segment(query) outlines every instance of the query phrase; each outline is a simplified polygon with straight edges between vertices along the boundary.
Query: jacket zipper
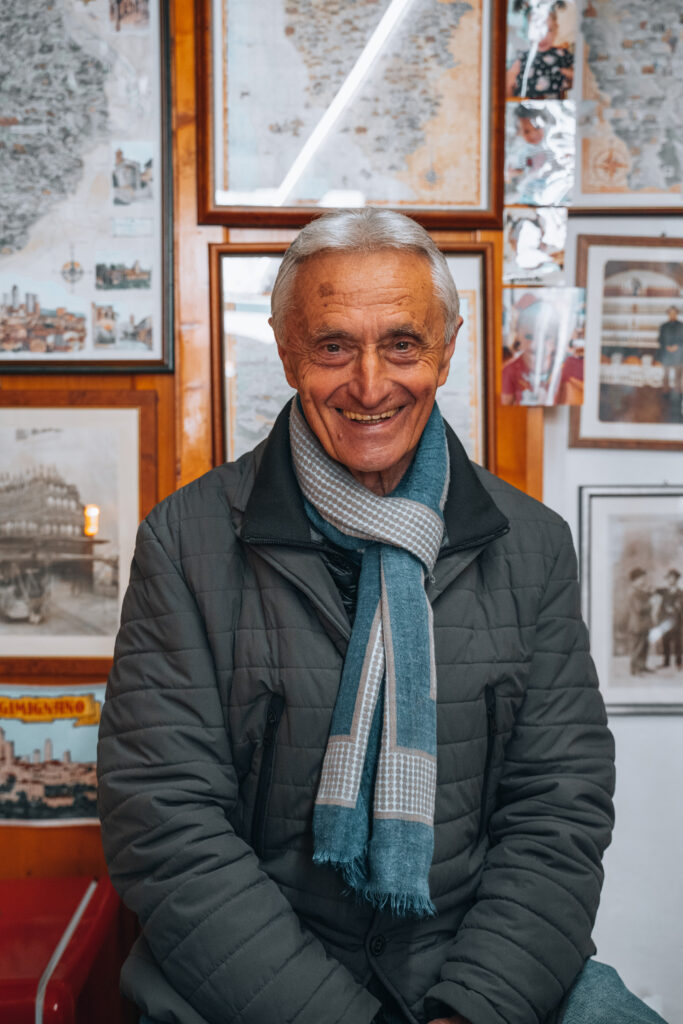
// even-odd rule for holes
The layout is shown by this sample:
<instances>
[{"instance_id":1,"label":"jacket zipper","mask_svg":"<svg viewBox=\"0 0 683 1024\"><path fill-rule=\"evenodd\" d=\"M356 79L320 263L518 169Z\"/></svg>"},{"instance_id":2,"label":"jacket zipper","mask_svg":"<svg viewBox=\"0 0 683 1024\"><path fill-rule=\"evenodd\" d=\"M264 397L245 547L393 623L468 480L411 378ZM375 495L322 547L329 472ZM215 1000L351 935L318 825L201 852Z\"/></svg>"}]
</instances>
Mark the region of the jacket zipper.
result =
<instances>
[{"instance_id":1,"label":"jacket zipper","mask_svg":"<svg viewBox=\"0 0 683 1024\"><path fill-rule=\"evenodd\" d=\"M265 835L266 813L271 788L274 760L276 735L284 708L285 701L283 696L279 694L272 694L268 704L265 730L263 736L263 751L256 793L252 829L252 847L259 857L263 854L265 846Z\"/></svg>"},{"instance_id":2,"label":"jacket zipper","mask_svg":"<svg viewBox=\"0 0 683 1024\"><path fill-rule=\"evenodd\" d=\"M486 831L486 810L491 769L496 733L496 696L494 688L488 683L484 690L487 726L487 742L483 781L482 785L478 841L482 840Z\"/></svg>"}]
</instances>

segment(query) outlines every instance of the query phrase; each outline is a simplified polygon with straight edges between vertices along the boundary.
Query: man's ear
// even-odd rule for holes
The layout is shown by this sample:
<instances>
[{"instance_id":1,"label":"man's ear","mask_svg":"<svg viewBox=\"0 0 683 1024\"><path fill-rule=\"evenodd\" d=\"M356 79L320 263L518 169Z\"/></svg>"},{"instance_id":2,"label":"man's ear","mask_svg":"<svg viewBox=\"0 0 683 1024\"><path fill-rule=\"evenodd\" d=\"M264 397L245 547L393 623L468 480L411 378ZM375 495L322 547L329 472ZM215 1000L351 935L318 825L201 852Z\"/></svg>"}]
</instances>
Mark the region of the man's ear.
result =
<instances>
[{"instance_id":1,"label":"man's ear","mask_svg":"<svg viewBox=\"0 0 683 1024\"><path fill-rule=\"evenodd\" d=\"M442 356L437 386L441 386L447 381L452 356L454 352L457 335L463 322L463 318L459 317L452 335L446 344Z\"/></svg>"},{"instance_id":2,"label":"man's ear","mask_svg":"<svg viewBox=\"0 0 683 1024\"><path fill-rule=\"evenodd\" d=\"M294 366L291 353L283 342L276 337L276 342L279 356L281 360L287 382L293 389L297 390L297 381L294 372ZM269 324L273 327L272 316L269 320Z\"/></svg>"}]
</instances>

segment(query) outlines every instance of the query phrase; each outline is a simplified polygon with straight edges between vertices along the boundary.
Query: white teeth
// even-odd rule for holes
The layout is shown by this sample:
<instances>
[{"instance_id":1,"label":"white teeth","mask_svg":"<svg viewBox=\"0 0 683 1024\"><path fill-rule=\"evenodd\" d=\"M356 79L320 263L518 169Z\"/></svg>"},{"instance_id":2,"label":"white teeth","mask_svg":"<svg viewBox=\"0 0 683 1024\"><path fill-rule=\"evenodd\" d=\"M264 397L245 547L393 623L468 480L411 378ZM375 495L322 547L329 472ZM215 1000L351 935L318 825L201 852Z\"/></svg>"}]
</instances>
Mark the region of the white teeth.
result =
<instances>
[{"instance_id":1,"label":"white teeth","mask_svg":"<svg viewBox=\"0 0 683 1024\"><path fill-rule=\"evenodd\" d=\"M367 422L373 422L390 418L399 410L395 408L382 413L373 415L366 415L348 410L340 410L345 417L354 421Z\"/></svg>"}]
</instances>

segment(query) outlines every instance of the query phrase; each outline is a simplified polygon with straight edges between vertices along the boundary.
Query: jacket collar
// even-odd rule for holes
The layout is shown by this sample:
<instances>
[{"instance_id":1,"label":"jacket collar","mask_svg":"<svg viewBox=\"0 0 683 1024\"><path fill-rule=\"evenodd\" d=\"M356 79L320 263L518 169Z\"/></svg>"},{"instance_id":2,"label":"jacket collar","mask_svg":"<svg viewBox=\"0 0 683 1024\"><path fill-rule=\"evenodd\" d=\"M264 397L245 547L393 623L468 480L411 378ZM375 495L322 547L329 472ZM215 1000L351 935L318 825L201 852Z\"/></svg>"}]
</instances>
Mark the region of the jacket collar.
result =
<instances>
[{"instance_id":1,"label":"jacket collar","mask_svg":"<svg viewBox=\"0 0 683 1024\"><path fill-rule=\"evenodd\" d=\"M253 544L264 543L311 547L319 547L323 544L312 539L310 522L306 514L302 495L294 472L289 441L289 412L291 403L287 403L279 415L263 448L253 487L245 508L240 533L243 540ZM509 524L481 482L462 445L447 423L446 432L450 463L450 483L444 511L446 534L442 551L461 551L480 546L508 531Z\"/></svg>"}]
</instances>

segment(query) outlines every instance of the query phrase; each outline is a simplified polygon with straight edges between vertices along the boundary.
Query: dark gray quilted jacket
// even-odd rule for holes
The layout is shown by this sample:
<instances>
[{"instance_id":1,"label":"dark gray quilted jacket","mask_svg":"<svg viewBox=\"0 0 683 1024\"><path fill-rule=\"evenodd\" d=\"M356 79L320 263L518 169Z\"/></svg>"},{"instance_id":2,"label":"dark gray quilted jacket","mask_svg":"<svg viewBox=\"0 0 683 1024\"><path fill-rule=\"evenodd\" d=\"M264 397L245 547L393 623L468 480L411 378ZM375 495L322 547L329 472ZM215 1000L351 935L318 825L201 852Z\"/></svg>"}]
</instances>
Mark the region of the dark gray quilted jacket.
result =
<instances>
[{"instance_id":1,"label":"dark gray quilted jacket","mask_svg":"<svg viewBox=\"0 0 683 1024\"><path fill-rule=\"evenodd\" d=\"M142 923L143 935L124 968L123 989L156 1020L188 1024L367 1024L378 1012L377 977L413 1023L456 1010L476 1024L534 1024L549 1019L593 948L590 936L601 884L601 855L610 837L613 750L580 616L573 549L567 525L543 506L471 464L450 433L451 485L446 507L447 534L428 591L433 606L438 682L438 776L434 856L429 885L438 914L428 920L398 919L354 901L333 869L313 865L311 827L313 803L350 628L348 617L312 532L291 467L285 411L266 443L236 462L214 470L162 502L141 525L99 737L99 791L104 843L112 881Z\"/></svg>"}]
</instances>

